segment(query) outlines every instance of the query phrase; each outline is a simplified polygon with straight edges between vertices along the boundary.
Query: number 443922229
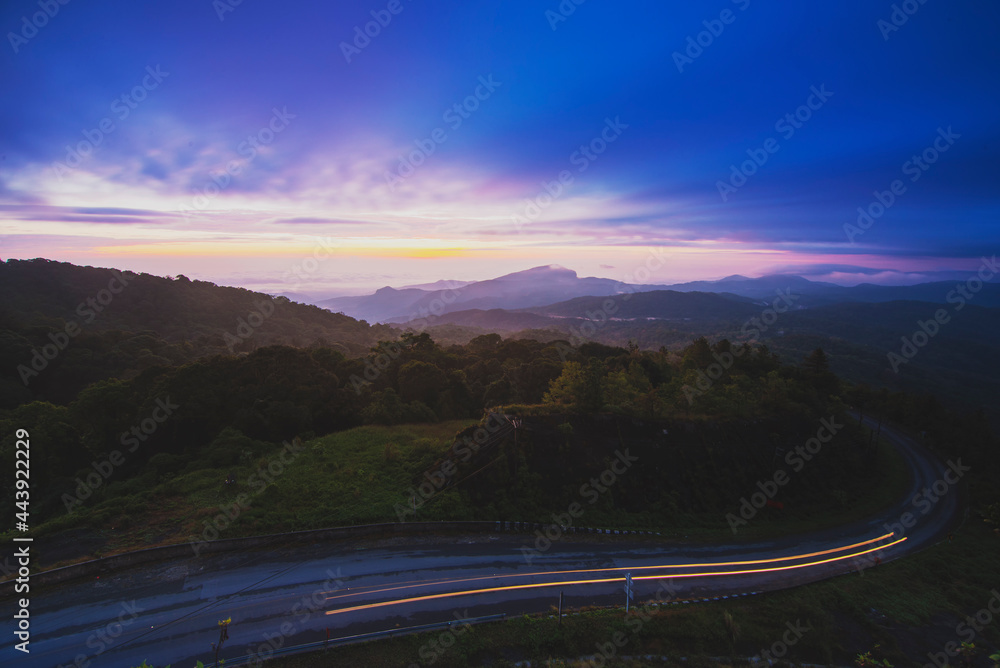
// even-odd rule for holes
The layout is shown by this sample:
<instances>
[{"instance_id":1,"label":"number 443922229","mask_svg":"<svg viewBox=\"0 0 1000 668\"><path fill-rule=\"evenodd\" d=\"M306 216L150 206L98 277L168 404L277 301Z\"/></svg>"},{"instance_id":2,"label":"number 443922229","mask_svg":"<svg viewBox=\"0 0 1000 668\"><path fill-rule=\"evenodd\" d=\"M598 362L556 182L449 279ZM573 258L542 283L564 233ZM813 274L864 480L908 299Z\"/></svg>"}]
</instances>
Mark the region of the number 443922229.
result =
<instances>
[{"instance_id":1,"label":"number 443922229","mask_svg":"<svg viewBox=\"0 0 1000 668\"><path fill-rule=\"evenodd\" d=\"M18 429L16 433L17 441L15 474L16 498L16 506L19 511L15 514L18 521L18 528L23 531L27 531L27 527L29 515L29 472L30 454L29 433L23 429Z\"/></svg>"}]
</instances>

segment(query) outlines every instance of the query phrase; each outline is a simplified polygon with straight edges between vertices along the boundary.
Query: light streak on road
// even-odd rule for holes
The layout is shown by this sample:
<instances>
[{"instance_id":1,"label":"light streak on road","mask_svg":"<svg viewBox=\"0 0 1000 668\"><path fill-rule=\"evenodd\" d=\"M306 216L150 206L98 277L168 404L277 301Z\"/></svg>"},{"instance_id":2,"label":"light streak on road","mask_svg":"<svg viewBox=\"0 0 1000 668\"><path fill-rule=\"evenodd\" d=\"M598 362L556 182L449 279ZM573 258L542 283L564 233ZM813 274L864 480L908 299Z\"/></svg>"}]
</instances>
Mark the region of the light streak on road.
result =
<instances>
[{"instance_id":1,"label":"light streak on road","mask_svg":"<svg viewBox=\"0 0 1000 668\"><path fill-rule=\"evenodd\" d=\"M591 573L618 571L623 569L619 567L598 569L585 569L523 573L470 577L471 578L416 581L407 581L394 586L377 589L358 588L357 592L328 597L328 601L338 599L385 592L442 584L452 584L515 577L527 577L558 574ZM734 566L797 560L838 552L874 543L895 535L888 533L879 537L845 546L810 553L774 558L755 560L685 564L676 564L645 566L636 566L629 569L634 571L667 568L685 568Z\"/></svg>"},{"instance_id":2,"label":"light streak on road","mask_svg":"<svg viewBox=\"0 0 1000 668\"><path fill-rule=\"evenodd\" d=\"M879 537L855 544L818 552L769 559L733 562L626 567L575 570L479 577L450 581L446 580L428 584L458 583L479 580L512 577L529 577L535 575L545 575L554 576L577 573L595 573L611 571L625 571L723 566L771 563L802 559L848 550L876 542L895 534L885 534ZM440 593L359 605L326 611L326 615L332 615L409 603L480 594L561 586L623 582L624 577L620 577L532 583ZM904 537L888 544L849 554L805 563L757 569L722 571L711 571L635 576L633 580L650 580L662 578L690 578L735 575L744 575L785 571L816 566L854 558L873 552L887 549L908 539ZM409 585L364 592L368 594L401 590L424 585ZM347 594L327 599L331 600L360 594Z\"/></svg>"}]
</instances>

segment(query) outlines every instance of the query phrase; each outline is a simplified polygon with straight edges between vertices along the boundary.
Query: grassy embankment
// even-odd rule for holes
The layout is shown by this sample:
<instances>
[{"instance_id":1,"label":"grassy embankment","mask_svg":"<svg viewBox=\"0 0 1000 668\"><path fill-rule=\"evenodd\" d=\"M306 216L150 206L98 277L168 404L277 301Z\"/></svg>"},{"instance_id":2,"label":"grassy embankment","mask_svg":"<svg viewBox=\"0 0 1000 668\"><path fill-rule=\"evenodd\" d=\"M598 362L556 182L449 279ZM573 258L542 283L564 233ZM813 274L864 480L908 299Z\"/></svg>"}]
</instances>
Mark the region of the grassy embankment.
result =
<instances>
[{"instance_id":1,"label":"grassy embankment","mask_svg":"<svg viewBox=\"0 0 1000 668\"><path fill-rule=\"evenodd\" d=\"M397 509L409 503L409 489L446 453L455 435L475 422L456 421L437 424L362 427L310 440L277 475L262 473L280 461L279 449L232 467L200 468L159 476L154 469L126 482L111 482L73 512L34 527L34 536L57 546L50 554L60 555L60 540L86 546L88 553L41 559L46 567L127 550L189 541L203 536L229 538L346 525L398 521ZM806 504L786 511L766 509L739 531L739 540L765 538L837 526L876 513L901 497L908 478L894 450L884 443L869 463L882 474L882 482L834 507L824 498L821 511ZM674 540L734 541L724 513L737 510L738 504L711 512L676 514L662 517L626 512L602 501L577 521L582 526L655 530ZM465 494L477 481L462 474L460 483L432 498L406 520L497 520L551 522L552 513L564 510L576 497L563 498L557 491L541 508L520 507L513 502L472 508ZM245 503L234 520L217 521L223 508L231 511L241 497ZM707 485L709 481L690 480L692 486ZM237 483L228 485L224 482L231 473ZM756 491L750 484L745 494ZM268 475L271 484L262 485Z\"/></svg>"}]
</instances>

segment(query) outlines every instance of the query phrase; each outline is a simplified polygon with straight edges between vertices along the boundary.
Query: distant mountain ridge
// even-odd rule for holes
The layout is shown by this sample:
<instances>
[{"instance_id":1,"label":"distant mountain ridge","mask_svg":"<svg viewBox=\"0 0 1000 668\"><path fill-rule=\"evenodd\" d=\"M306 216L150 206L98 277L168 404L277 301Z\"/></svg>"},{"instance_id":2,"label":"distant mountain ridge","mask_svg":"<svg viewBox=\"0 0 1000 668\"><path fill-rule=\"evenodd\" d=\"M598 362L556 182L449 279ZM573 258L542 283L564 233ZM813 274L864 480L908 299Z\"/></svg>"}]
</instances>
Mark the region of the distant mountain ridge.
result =
<instances>
[{"instance_id":1,"label":"distant mountain ridge","mask_svg":"<svg viewBox=\"0 0 1000 668\"><path fill-rule=\"evenodd\" d=\"M425 290L414 288L397 289L389 287L381 288L371 295L355 297L338 297L317 302L318 306L373 322L403 322L458 310L473 309L516 309L553 303L574 297L611 295L633 290L632 286L622 282L603 278L579 278L575 272L557 265L547 265L505 275L492 279L474 282L447 289ZM641 286L650 289L655 286Z\"/></svg>"},{"instance_id":2,"label":"distant mountain ridge","mask_svg":"<svg viewBox=\"0 0 1000 668\"><path fill-rule=\"evenodd\" d=\"M414 321L409 324L425 324L435 327L446 325L455 325L499 332L515 332L534 329L570 334L583 328L587 322L625 325L629 323L658 322L687 331L694 331L693 327L736 325L760 313L761 308L750 300L738 297L696 292L684 293L665 290L657 290L616 296L580 297L549 305L516 310L498 309L465 309L442 314L424 322ZM621 327L612 327L616 332Z\"/></svg>"},{"instance_id":3,"label":"distant mountain ridge","mask_svg":"<svg viewBox=\"0 0 1000 668\"><path fill-rule=\"evenodd\" d=\"M738 301L751 300L758 303L774 300L778 291L790 292L798 297L797 306L811 307L848 302L877 303L895 301L918 301L945 304L958 282L942 281L906 286L889 286L866 284L848 287L826 282L813 281L794 274L775 274L755 278L733 275L714 281L696 281L669 285L631 284L611 279L591 277L580 278L575 271L556 265L545 265L483 281L470 282L446 281L402 288L383 287L370 295L333 298L317 302L317 306L371 322L400 323L433 318L460 311L501 309L515 311L551 305L582 297L603 297L625 293L643 293L666 290L676 293L711 293ZM975 305L1000 308L1000 284L988 284L974 298Z\"/></svg>"},{"instance_id":4,"label":"distant mountain ridge","mask_svg":"<svg viewBox=\"0 0 1000 668\"><path fill-rule=\"evenodd\" d=\"M847 302L878 303L896 301L918 301L936 303L947 303L948 296L961 281L939 281L903 286L895 286L864 283L849 287L826 282L813 281L794 274L773 274L754 279L736 275L715 281L698 281L668 286L669 289L681 292L695 291L720 293L727 292L756 299L766 299L774 296L774 291L788 289L805 299L803 305L811 306ZM986 283L971 301L979 306L990 307L1000 307L1000 284Z\"/></svg>"}]
</instances>

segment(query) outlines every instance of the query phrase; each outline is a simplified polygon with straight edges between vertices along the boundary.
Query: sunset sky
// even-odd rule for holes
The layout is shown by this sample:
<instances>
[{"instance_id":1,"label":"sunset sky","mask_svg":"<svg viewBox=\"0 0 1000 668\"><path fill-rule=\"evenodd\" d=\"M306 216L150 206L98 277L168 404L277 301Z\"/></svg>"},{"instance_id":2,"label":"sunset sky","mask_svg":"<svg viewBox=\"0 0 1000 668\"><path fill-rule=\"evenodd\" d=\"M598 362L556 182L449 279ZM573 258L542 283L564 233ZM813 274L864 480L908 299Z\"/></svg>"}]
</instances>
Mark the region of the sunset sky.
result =
<instances>
[{"instance_id":1,"label":"sunset sky","mask_svg":"<svg viewBox=\"0 0 1000 668\"><path fill-rule=\"evenodd\" d=\"M910 16L886 1L850 0L823 3L716 0L712 2L427 1L177 0L168 3L55 1L47 17L37 0L10 0L1 9L0 257L50 259L196 278L272 292L297 291L333 295L445 279L476 280L554 262L586 275L622 279L645 261L651 247L667 247L669 261L646 282L657 283L792 271L820 280L907 283L959 275L1000 251L1000 39L1000 3L968 0L909 0ZM879 213L876 192L889 206L864 229L856 228L859 207Z\"/></svg>"}]
</instances>

